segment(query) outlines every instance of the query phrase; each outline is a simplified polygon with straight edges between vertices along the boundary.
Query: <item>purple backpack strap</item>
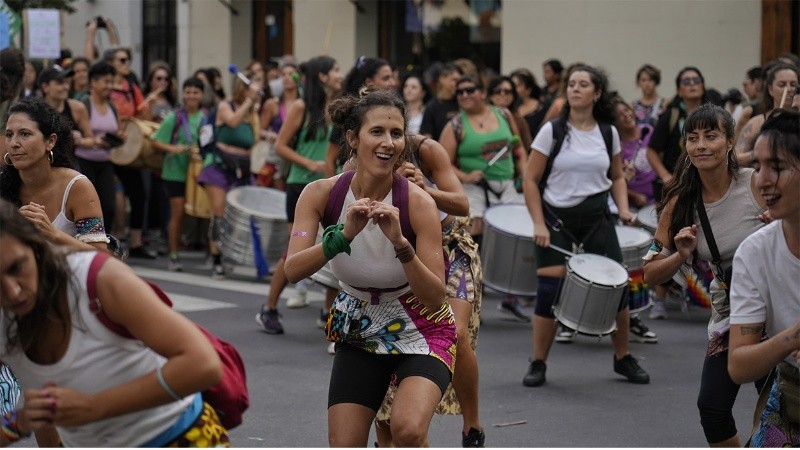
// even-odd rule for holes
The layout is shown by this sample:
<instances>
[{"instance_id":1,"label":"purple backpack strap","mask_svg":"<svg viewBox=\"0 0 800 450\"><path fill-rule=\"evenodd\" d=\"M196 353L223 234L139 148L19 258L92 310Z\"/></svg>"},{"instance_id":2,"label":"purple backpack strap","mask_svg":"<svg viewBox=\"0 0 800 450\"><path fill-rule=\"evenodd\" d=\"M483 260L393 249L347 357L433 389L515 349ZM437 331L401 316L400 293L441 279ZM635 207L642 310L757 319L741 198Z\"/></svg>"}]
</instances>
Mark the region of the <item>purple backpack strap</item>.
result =
<instances>
[{"instance_id":1,"label":"purple backpack strap","mask_svg":"<svg viewBox=\"0 0 800 450\"><path fill-rule=\"evenodd\" d=\"M326 205L323 217L323 226L327 227L331 225L337 224L342 210L344 201L350 186L350 183L354 175L354 171L348 171L341 174L331 190L328 201Z\"/></svg>"},{"instance_id":2,"label":"purple backpack strap","mask_svg":"<svg viewBox=\"0 0 800 450\"><path fill-rule=\"evenodd\" d=\"M392 193L393 205L399 209L400 217L400 222L402 233L409 241L414 248L416 248L416 236L411 225L409 214L409 193L408 180L394 172L393 177Z\"/></svg>"}]
</instances>

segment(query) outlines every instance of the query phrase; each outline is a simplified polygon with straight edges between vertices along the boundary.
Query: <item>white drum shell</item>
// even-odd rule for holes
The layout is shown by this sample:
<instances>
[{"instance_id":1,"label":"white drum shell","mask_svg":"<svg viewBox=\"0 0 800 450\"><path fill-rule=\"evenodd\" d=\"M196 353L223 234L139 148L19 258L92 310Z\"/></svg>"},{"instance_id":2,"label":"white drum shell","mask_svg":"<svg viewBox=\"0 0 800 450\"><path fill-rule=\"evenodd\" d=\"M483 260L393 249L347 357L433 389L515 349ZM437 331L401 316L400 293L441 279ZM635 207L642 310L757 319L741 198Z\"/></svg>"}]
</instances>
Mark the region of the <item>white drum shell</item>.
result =
<instances>
[{"instance_id":1,"label":"white drum shell","mask_svg":"<svg viewBox=\"0 0 800 450\"><path fill-rule=\"evenodd\" d=\"M630 270L641 268L644 262L642 258L646 255L651 244L653 238L652 234L643 229L635 227L619 225L615 227L623 258L623 264Z\"/></svg>"},{"instance_id":2,"label":"white drum shell","mask_svg":"<svg viewBox=\"0 0 800 450\"><path fill-rule=\"evenodd\" d=\"M285 192L276 189L253 186L244 186L230 190L226 196L226 205L223 217L222 231L218 242L222 251L224 258L238 265L255 266L253 240L250 222L252 216L258 230L262 251L270 268L274 268L288 245L287 218L285 212Z\"/></svg>"},{"instance_id":3,"label":"white drum shell","mask_svg":"<svg viewBox=\"0 0 800 450\"><path fill-rule=\"evenodd\" d=\"M651 233L654 235L658 224L658 219L655 205L647 205L639 210L637 214L637 219L640 224Z\"/></svg>"},{"instance_id":4,"label":"white drum shell","mask_svg":"<svg viewBox=\"0 0 800 450\"><path fill-rule=\"evenodd\" d=\"M553 307L553 313L561 323L582 334L602 336L612 333L616 328L615 320L628 284L628 274L624 267L615 261L600 255L588 254L579 254L570 258L567 263L567 274L562 286L559 298ZM587 266L592 266L588 274L585 270Z\"/></svg>"},{"instance_id":5,"label":"white drum shell","mask_svg":"<svg viewBox=\"0 0 800 450\"><path fill-rule=\"evenodd\" d=\"M483 284L498 291L509 294L527 296L535 296L537 291L537 282L535 258L535 244L533 240L533 224L526 206L522 204L507 204L490 207L486 211L483 218L485 223L481 248L481 260L483 264Z\"/></svg>"}]
</instances>

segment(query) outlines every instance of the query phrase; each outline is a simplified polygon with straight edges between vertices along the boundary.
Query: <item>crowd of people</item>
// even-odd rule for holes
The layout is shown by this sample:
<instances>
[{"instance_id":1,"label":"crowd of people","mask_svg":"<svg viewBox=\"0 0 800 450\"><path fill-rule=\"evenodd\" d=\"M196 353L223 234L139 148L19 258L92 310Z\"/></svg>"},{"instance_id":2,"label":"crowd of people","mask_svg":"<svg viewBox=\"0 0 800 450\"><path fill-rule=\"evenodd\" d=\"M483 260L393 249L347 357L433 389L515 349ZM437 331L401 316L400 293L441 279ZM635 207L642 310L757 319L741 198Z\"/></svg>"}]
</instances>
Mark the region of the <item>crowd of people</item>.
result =
<instances>
[{"instance_id":1,"label":"crowd of people","mask_svg":"<svg viewBox=\"0 0 800 450\"><path fill-rule=\"evenodd\" d=\"M322 269L331 272L339 286L326 286L326 301L318 319L334 358L328 397L329 443L333 446L365 446L374 424L379 446L424 446L433 414L463 414L462 446L483 448L486 438L479 407L477 344L485 268L511 262L480 259L493 227L484 216L494 206L523 204L532 224L535 257L528 276L536 279L535 290L522 294L510 289L497 309L531 325L532 351L522 383L530 388L545 385L548 357L554 342L571 343L577 333L595 334L563 314L580 254L590 255L629 276L616 228L640 225L636 212L649 206L659 213L651 245L641 260L650 320L667 319L666 300L682 301L687 274L710 273L708 341L697 403L702 427L710 447L743 444L731 412L741 383L753 381L766 401L752 444L762 446L800 445L797 405L800 352L800 305L794 280L800 271L800 109L798 59L790 54L745 72L742 102L708 87L699 67L686 66L676 74L674 98L660 94L661 70L647 63L631 76L642 95L628 100L615 93L604 70L578 61L566 67L556 58L543 62L544 86L528 67L497 75L464 58L404 72L385 59L363 56L347 71L329 54L299 62L288 54L278 63L249 62L226 93L218 68L199 68L185 80L176 80L171 62L153 61L142 81L131 69L131 50L117 46L100 53L91 45L98 23L89 23L85 53L39 69L16 48L0 50L0 116L6 139L0 140L0 271L2 336L3 420L1 442L10 443L35 431L39 445L197 445L196 430L215 430L207 445L229 445L228 434L200 392L220 379L220 361L192 324L166 307L124 263L126 258L163 259L165 270L182 271L181 251L198 245L207 249L210 277L227 278L224 246L226 195L249 184L284 192L288 245L271 275L270 290L255 319L267 334L285 333L278 306L286 285L295 282L299 296L287 300L286 307L306 307L307 279ZM649 384L650 376L629 350L629 342L657 343L659 339L627 301L628 290L614 286L608 312L614 371L632 383ZM145 345L136 347L96 325L88 300L99 302L107 315ZM100 378L90 352L99 352L134 368L128 373ZM96 287L89 284L97 253L119 256L96 273ZM123 162L119 150L142 135L137 157ZM523 304L535 303L533 318L524 311ZM198 204L198 188L208 204Z\"/></svg>"}]
</instances>

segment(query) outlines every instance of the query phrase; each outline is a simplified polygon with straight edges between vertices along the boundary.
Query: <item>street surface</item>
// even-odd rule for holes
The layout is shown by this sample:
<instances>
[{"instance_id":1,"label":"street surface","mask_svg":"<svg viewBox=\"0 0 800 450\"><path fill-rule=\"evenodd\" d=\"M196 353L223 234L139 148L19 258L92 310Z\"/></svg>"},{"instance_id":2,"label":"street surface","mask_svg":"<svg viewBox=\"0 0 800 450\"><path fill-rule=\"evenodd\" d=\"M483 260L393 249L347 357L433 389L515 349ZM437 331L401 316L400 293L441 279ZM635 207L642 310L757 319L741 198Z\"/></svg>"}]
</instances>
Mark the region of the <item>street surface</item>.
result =
<instances>
[{"instance_id":1,"label":"street surface","mask_svg":"<svg viewBox=\"0 0 800 450\"><path fill-rule=\"evenodd\" d=\"M613 372L611 340L580 336L571 344L554 343L548 363L547 384L537 388L523 387L521 380L527 369L531 346L530 324L516 322L496 309L503 295L487 290L484 298L481 330L477 350L480 369L481 419L487 436L486 447L706 447L699 419L696 400L705 349L708 310L690 307L684 314L676 303L669 307L669 320L648 320L644 312L645 323L658 334L658 344L631 343L631 351L651 377L650 385L633 385ZM310 306L302 309L286 309L285 299L295 294L291 284L283 294L280 306L286 334L268 336L253 319L270 288L266 281L255 281L255 269L239 267L224 281L212 280L201 252L190 252L183 255L184 273L166 272L167 257L152 261L128 260L138 274L159 284L175 301L176 309L237 347L246 364L251 402L244 424L230 432L235 447L327 447L326 409L329 374L334 356L327 355L323 332L314 325L323 300L322 288L315 283L309 292ZM460 447L461 420L459 416L434 416L429 433L430 445L436 447ZM749 435L757 394L752 383L741 388L734 412L743 442Z\"/></svg>"}]
</instances>

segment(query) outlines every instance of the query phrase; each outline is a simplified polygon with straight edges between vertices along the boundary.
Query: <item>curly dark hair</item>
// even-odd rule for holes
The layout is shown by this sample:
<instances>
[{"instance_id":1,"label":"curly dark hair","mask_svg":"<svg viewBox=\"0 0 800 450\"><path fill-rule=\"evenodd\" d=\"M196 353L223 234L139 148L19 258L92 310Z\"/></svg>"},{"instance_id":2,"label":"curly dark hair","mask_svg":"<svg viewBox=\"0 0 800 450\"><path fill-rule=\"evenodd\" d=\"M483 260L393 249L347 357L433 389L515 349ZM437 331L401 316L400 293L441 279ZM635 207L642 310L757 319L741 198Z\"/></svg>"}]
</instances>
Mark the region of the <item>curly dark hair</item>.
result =
<instances>
[{"instance_id":1,"label":"curly dark hair","mask_svg":"<svg viewBox=\"0 0 800 450\"><path fill-rule=\"evenodd\" d=\"M331 102L328 109L333 125L341 129L343 137L348 130L357 134L363 125L367 113L375 107L390 107L397 108L401 113L404 119L404 131L406 130L407 112L405 103L395 92L380 90L372 88L363 88L360 97L344 96ZM396 164L397 167L408 160L410 153L410 139L406 132L405 141L405 146ZM347 149L349 157L355 157L355 149L351 148L347 140L342 138L342 146Z\"/></svg>"},{"instance_id":2,"label":"curly dark hair","mask_svg":"<svg viewBox=\"0 0 800 450\"><path fill-rule=\"evenodd\" d=\"M69 121L39 98L29 97L12 105L8 113L9 117L14 114L24 114L37 124L45 139L54 134L57 136L55 145L52 150L53 156L52 166L76 169L74 158L74 149L75 145ZM9 201L18 207L22 206L19 195L22 182L18 169L12 165L3 165L0 175L0 197Z\"/></svg>"},{"instance_id":3,"label":"curly dark hair","mask_svg":"<svg viewBox=\"0 0 800 450\"><path fill-rule=\"evenodd\" d=\"M53 247L28 219L21 215L16 206L7 201L0 199L0 237L11 236L18 240L24 245L32 249L37 267L37 292L33 309L21 318L10 314L4 314L3 323L7 339L7 352L18 348L26 352L44 341L44 335L53 322L61 324L62 339L68 339L71 323L67 299L67 291L72 276L65 254Z\"/></svg>"}]
</instances>

